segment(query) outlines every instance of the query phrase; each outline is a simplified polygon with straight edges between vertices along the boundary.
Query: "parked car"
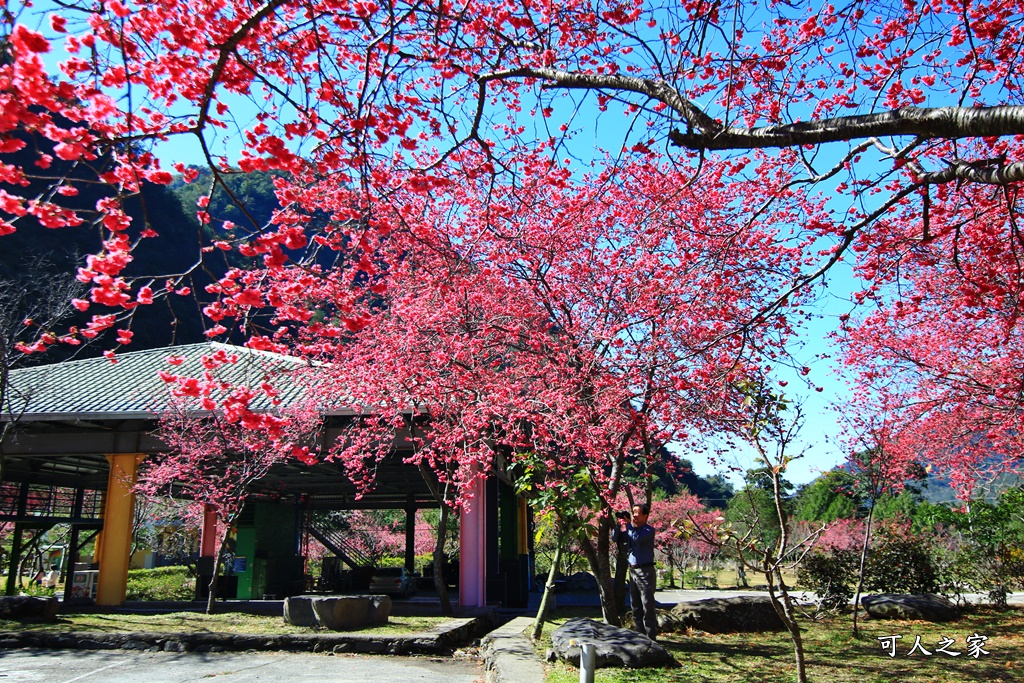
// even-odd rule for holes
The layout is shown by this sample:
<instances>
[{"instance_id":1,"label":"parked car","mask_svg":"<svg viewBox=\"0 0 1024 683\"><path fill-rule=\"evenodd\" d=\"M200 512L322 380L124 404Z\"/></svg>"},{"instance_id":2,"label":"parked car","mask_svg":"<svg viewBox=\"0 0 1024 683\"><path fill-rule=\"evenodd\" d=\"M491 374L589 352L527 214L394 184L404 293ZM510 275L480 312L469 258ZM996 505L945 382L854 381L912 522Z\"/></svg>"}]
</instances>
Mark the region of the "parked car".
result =
<instances>
[{"instance_id":1,"label":"parked car","mask_svg":"<svg viewBox=\"0 0 1024 683\"><path fill-rule=\"evenodd\" d=\"M376 569L371 578L369 588L370 593L392 594L410 597L416 593L417 583L417 576L416 572L410 572L403 567L389 567Z\"/></svg>"}]
</instances>

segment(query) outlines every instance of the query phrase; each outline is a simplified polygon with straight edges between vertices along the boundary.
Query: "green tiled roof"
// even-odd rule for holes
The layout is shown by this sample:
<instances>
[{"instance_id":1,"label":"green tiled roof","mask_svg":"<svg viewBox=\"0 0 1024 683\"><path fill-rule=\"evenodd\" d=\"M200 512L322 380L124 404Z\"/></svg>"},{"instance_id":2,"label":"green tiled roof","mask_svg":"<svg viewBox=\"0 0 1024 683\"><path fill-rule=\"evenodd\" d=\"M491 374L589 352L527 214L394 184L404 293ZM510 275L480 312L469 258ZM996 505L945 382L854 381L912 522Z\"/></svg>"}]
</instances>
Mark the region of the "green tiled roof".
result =
<instances>
[{"instance_id":1,"label":"green tiled roof","mask_svg":"<svg viewBox=\"0 0 1024 683\"><path fill-rule=\"evenodd\" d=\"M308 366L305 360L277 354L211 342L116 354L116 363L104 357L62 362L14 370L9 375L10 406L15 418L21 421L84 419L143 419L159 416L168 406L171 385L159 376L161 371L184 377L201 377L205 369L201 360L220 351L237 358L237 362L223 364L212 371L216 378L235 386L241 385L255 389L258 395L249 406L254 410L270 410L275 407L260 387L261 382L269 382L278 393L279 409L297 403L303 395L303 386L292 373ZM178 366L168 362L173 357L184 359ZM4 411L0 419L9 420L11 416Z\"/></svg>"}]
</instances>

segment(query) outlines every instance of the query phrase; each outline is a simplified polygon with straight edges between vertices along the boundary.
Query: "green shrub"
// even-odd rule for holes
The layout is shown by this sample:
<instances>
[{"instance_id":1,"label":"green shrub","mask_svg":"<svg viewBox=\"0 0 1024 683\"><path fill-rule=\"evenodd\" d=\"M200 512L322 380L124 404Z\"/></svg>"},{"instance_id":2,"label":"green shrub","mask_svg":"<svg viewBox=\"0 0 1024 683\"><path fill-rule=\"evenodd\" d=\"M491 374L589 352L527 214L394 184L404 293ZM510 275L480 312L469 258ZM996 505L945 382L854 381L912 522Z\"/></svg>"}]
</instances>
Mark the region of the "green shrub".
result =
<instances>
[{"instance_id":1,"label":"green shrub","mask_svg":"<svg viewBox=\"0 0 1024 683\"><path fill-rule=\"evenodd\" d=\"M186 566L171 566L152 569L138 569L129 571L128 576L126 596L127 600L156 601L175 601L192 600L195 593L195 578L191 569Z\"/></svg>"},{"instance_id":2,"label":"green shrub","mask_svg":"<svg viewBox=\"0 0 1024 683\"><path fill-rule=\"evenodd\" d=\"M405 556L383 556L378 563L378 567L386 567L399 568L405 566ZM414 566L418 572L425 564L433 564L433 554L422 554L414 556Z\"/></svg>"},{"instance_id":3,"label":"green shrub","mask_svg":"<svg viewBox=\"0 0 1024 683\"><path fill-rule=\"evenodd\" d=\"M23 595L42 597L50 597L55 595L56 589L53 587L49 587L35 584L34 582L28 582L18 590Z\"/></svg>"},{"instance_id":4,"label":"green shrub","mask_svg":"<svg viewBox=\"0 0 1024 683\"><path fill-rule=\"evenodd\" d=\"M913 535L893 536L887 537L872 550L866 572L865 581L868 588L885 593L925 593L936 592L938 585L938 578L929 545L923 538Z\"/></svg>"},{"instance_id":5,"label":"green shrub","mask_svg":"<svg viewBox=\"0 0 1024 683\"><path fill-rule=\"evenodd\" d=\"M799 573L799 582L802 587L815 592L818 598L819 609L823 611L831 611L843 608L849 603L854 593L853 586L857 580L859 565L859 558L856 552L849 550L833 550L828 552L815 552L808 555L801 562Z\"/></svg>"},{"instance_id":6,"label":"green shrub","mask_svg":"<svg viewBox=\"0 0 1024 683\"><path fill-rule=\"evenodd\" d=\"M698 587L718 587L717 578L716 574L712 571L684 570L682 574L681 582L683 586Z\"/></svg>"}]
</instances>

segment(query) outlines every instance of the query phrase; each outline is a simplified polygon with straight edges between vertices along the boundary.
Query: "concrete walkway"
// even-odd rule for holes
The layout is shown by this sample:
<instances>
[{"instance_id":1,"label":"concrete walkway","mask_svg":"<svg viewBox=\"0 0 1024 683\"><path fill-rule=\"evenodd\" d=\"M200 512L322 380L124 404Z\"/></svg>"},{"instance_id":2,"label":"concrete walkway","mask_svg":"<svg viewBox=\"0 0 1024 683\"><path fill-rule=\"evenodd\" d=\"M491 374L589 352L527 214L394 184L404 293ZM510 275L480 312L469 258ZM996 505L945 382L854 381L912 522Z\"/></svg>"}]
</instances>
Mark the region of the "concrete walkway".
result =
<instances>
[{"instance_id":1,"label":"concrete walkway","mask_svg":"<svg viewBox=\"0 0 1024 683\"><path fill-rule=\"evenodd\" d=\"M544 668L525 632L532 627L533 617L518 617L493 631L481 640L481 655L484 661L486 679L487 683L542 683L544 676Z\"/></svg>"}]
</instances>

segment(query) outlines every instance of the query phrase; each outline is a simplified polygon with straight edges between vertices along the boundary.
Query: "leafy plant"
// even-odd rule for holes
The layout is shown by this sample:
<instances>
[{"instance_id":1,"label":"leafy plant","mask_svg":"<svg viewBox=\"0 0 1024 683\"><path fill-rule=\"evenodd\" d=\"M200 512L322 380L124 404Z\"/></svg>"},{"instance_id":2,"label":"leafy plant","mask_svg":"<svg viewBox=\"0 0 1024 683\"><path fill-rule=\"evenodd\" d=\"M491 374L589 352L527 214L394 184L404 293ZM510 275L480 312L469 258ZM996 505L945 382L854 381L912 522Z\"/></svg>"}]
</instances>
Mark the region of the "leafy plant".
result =
<instances>
[{"instance_id":1,"label":"leafy plant","mask_svg":"<svg viewBox=\"0 0 1024 683\"><path fill-rule=\"evenodd\" d=\"M183 566L171 566L151 569L138 569L129 571L126 594L127 600L152 601L175 601L192 600L195 593L195 576L189 567Z\"/></svg>"},{"instance_id":2,"label":"leafy plant","mask_svg":"<svg viewBox=\"0 0 1024 683\"><path fill-rule=\"evenodd\" d=\"M853 585L856 580L859 562L857 553L849 549L836 549L826 552L815 552L806 556L801 563L799 571L799 580L801 585L817 594L819 612L829 612L839 610L846 606L854 595Z\"/></svg>"},{"instance_id":3,"label":"leafy plant","mask_svg":"<svg viewBox=\"0 0 1024 683\"><path fill-rule=\"evenodd\" d=\"M927 540L919 535L886 534L884 539L876 546L871 554L867 568L866 582L869 589L876 590L887 593L924 593L937 591L938 586L938 577Z\"/></svg>"},{"instance_id":4,"label":"leafy plant","mask_svg":"<svg viewBox=\"0 0 1024 683\"><path fill-rule=\"evenodd\" d=\"M935 506L928 511L931 522L948 526L957 543L946 555L943 565L943 583L955 586L966 586L976 591L985 592L994 604L1005 607L1007 593L1024 585L1024 519L1021 512L1024 507L1024 489L1018 488L1007 489L995 503L984 501L971 501L962 511Z\"/></svg>"}]
</instances>

